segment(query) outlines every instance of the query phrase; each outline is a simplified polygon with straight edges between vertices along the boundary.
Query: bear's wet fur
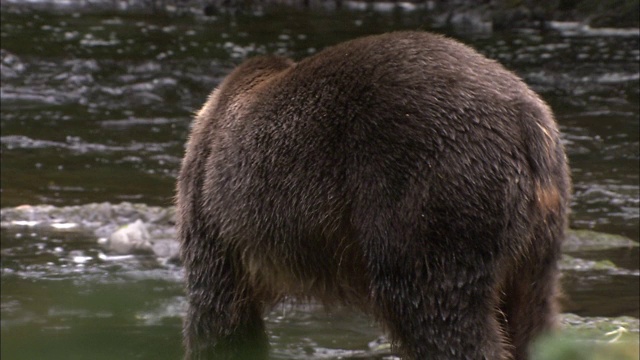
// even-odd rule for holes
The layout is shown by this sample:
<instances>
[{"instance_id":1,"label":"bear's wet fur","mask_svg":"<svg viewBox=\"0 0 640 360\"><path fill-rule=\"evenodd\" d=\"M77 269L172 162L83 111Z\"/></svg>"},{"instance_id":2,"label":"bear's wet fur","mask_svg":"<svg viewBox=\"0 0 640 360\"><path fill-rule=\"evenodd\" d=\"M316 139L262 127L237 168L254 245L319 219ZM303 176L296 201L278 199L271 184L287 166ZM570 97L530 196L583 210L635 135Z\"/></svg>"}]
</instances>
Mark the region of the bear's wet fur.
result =
<instances>
[{"instance_id":1,"label":"bear's wet fur","mask_svg":"<svg viewBox=\"0 0 640 360\"><path fill-rule=\"evenodd\" d=\"M423 32L398 32L358 39L331 47L299 62L271 56L253 58L238 66L213 92L195 119L177 184L178 229L186 275L189 308L183 328L187 359L266 359L269 348L262 314L286 297L352 306L372 314L387 330L399 354L408 359L518 359L528 359L528 347L534 337L554 327L558 289L558 260L566 223L570 186L566 158L553 115L543 101L512 73L468 47L445 37Z\"/></svg>"}]
</instances>

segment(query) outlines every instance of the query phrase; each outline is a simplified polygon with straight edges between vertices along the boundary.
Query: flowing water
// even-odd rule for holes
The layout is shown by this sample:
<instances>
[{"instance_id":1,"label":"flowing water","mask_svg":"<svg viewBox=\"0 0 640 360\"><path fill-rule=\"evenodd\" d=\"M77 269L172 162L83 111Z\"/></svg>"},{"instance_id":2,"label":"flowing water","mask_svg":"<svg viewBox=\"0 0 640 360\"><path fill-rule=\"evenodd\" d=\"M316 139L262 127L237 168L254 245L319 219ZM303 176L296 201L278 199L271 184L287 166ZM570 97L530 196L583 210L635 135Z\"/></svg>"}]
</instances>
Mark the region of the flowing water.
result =
<instances>
[{"instance_id":1,"label":"flowing water","mask_svg":"<svg viewBox=\"0 0 640 360\"><path fill-rule=\"evenodd\" d=\"M237 63L254 54L275 53L300 59L332 44L366 34L402 29L429 29L430 24L421 12L315 11L287 10L221 14L208 18L196 15L151 15L102 11L35 11L3 4L1 16L1 202L3 210L2 243L2 359L173 359L181 357L180 330L184 304L180 266L149 255L113 255L96 244L101 230L136 220L136 213L118 214L122 201L166 208L171 206L175 180L193 112L199 108L208 94ZM557 115L570 159L575 189L570 226L625 236L637 242L639 236L639 37L637 29L587 30L556 23L558 30L545 33L527 30L481 36L449 33L511 68L547 100ZM384 358L388 355L370 355L381 331L368 317L339 308L325 314L313 304L304 306L281 305L267 317L274 357L282 359ZM615 270L567 268L563 280L567 295L564 310L585 317L639 316L639 260L637 248L621 247L598 251L576 251L570 254L585 261L608 261ZM52 217L74 205L80 221L57 217L52 226L38 226L36 222L11 217L10 212L24 205L53 204L37 216ZM101 203L113 217L102 221L90 203Z\"/></svg>"}]
</instances>

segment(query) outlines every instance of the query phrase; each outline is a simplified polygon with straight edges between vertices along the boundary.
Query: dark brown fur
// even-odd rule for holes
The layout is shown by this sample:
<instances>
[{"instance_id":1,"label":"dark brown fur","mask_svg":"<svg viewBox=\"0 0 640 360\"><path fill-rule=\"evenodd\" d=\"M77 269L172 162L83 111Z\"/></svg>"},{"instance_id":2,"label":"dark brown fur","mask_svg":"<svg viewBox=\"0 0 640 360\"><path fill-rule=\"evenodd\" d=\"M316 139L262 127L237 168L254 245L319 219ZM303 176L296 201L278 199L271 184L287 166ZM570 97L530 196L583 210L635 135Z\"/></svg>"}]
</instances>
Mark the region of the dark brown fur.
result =
<instances>
[{"instance_id":1,"label":"dark brown fur","mask_svg":"<svg viewBox=\"0 0 640 360\"><path fill-rule=\"evenodd\" d=\"M259 57L242 64L214 91L196 118L178 181L178 226L186 272L189 307L184 330L187 358L265 358L268 347L262 313L287 296L351 305L372 313L387 329L401 354L411 359L527 359L528 346L534 337L553 327L556 312L557 264L566 221L570 182L557 127L549 108L511 72L458 42L428 33L402 32L358 39L332 47L297 63L279 57Z\"/></svg>"}]
</instances>

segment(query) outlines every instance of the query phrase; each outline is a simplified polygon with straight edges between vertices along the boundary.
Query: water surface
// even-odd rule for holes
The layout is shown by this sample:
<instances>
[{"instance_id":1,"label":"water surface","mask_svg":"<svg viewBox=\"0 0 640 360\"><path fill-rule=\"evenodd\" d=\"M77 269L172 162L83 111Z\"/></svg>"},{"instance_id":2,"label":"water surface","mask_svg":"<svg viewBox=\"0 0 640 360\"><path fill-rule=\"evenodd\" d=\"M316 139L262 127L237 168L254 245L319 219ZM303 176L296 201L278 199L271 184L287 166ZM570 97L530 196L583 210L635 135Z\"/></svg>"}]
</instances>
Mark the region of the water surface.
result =
<instances>
[{"instance_id":1,"label":"water surface","mask_svg":"<svg viewBox=\"0 0 640 360\"><path fill-rule=\"evenodd\" d=\"M189 16L156 16L116 13L33 12L3 6L0 21L1 58L0 117L2 166L0 199L5 210L25 204L48 204L62 207L99 202L118 204L124 201L164 207L171 206L175 179L192 116L209 93L236 64L254 54L275 53L300 59L329 45L359 36L398 29L429 29L429 24L420 13L393 13L353 12L313 13L287 10L209 18ZM180 356L180 317L185 309L179 265L160 262L152 255L118 257L98 247L96 228L136 220L122 216L96 225L69 229L10 224L2 227L2 357L17 359L136 359L174 359ZM572 205L571 227L624 235L638 242L639 232L639 39L635 31L608 31L582 34L550 32L544 34L528 30L482 36L449 33L514 70L549 102L557 116L571 163L575 194ZM326 314L313 305L296 307L285 304L271 312L267 318L276 359L358 358L367 354L382 331L368 318L339 308ZM589 260L609 260L625 272L567 270L563 279L568 296L564 310L583 316L639 316L638 249L618 248L605 251L576 252L570 255ZM98 216L83 208L88 220Z\"/></svg>"}]
</instances>

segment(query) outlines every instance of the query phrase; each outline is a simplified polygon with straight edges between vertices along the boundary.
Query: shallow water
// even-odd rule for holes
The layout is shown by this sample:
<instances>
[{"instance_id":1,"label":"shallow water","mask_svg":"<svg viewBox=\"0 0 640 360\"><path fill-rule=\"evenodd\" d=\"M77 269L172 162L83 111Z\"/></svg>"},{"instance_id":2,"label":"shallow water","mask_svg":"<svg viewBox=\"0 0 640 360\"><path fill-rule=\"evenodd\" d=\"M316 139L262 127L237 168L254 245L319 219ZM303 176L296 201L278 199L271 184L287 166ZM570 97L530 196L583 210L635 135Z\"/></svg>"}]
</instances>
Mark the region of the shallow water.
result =
<instances>
[{"instance_id":1,"label":"shallow water","mask_svg":"<svg viewBox=\"0 0 640 360\"><path fill-rule=\"evenodd\" d=\"M171 205L175 180L192 113L200 107L210 90L241 60L254 54L277 53L299 59L337 42L362 35L397 29L429 28L421 14L356 12L312 13L291 10L253 15L223 15L213 18L186 16L156 16L116 13L32 12L3 6L0 21L1 58L0 117L2 162L0 199L4 210L25 204L50 204L60 207L98 202L117 204L123 201L166 207ZM98 247L99 225L110 229L134 219L123 216L119 220L95 220L96 224L67 229L5 224L2 229L2 357L15 359L158 358L174 359L180 356L180 317L184 308L180 266L159 261L152 255L116 256ZM637 241L640 235L639 188L639 36L635 31L602 31L591 33L516 31L489 36L452 34L517 72L550 103L560 123L571 164L575 190L571 227L623 235ZM267 317L276 359L383 357L388 354L372 352L369 344L382 333L369 318L340 309L326 314L312 305L300 307L283 305ZM589 260L609 260L625 271L567 270L563 279L568 296L564 310L584 316L639 316L638 248L618 248L602 251L577 251L570 255ZM98 218L88 207L84 219Z\"/></svg>"}]
</instances>

